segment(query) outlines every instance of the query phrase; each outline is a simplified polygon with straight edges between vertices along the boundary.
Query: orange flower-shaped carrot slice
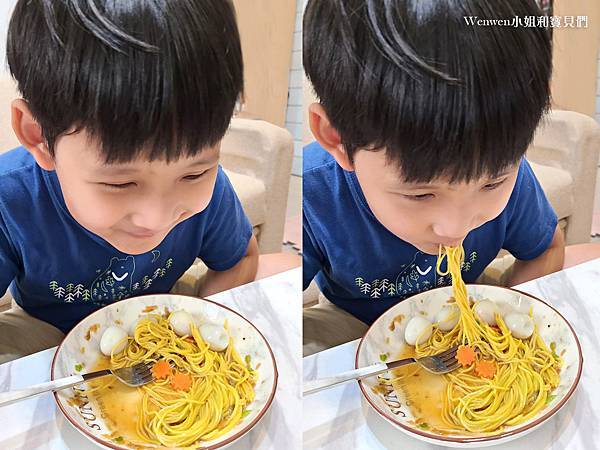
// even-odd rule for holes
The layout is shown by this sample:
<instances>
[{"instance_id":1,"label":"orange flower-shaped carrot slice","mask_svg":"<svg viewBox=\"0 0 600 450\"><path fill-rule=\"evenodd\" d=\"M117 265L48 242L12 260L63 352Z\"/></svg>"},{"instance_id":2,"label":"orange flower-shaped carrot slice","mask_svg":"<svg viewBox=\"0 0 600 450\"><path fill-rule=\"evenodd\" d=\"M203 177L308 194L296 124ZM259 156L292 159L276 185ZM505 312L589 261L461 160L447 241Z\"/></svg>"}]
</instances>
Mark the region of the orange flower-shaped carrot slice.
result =
<instances>
[{"instance_id":1,"label":"orange flower-shaped carrot slice","mask_svg":"<svg viewBox=\"0 0 600 450\"><path fill-rule=\"evenodd\" d=\"M182 390L186 392L190 390L192 383L192 379L190 375L178 372L171 378L171 386L176 390Z\"/></svg>"},{"instance_id":2,"label":"orange flower-shaped carrot slice","mask_svg":"<svg viewBox=\"0 0 600 450\"><path fill-rule=\"evenodd\" d=\"M475 370L478 375L482 377L492 379L496 371L497 367L494 361L480 360L476 365Z\"/></svg>"},{"instance_id":3,"label":"orange flower-shaped carrot slice","mask_svg":"<svg viewBox=\"0 0 600 450\"><path fill-rule=\"evenodd\" d=\"M168 378L171 373L171 368L167 361L163 360L156 362L153 366L151 370L153 375L156 380L161 379Z\"/></svg>"},{"instance_id":4,"label":"orange flower-shaped carrot slice","mask_svg":"<svg viewBox=\"0 0 600 450\"><path fill-rule=\"evenodd\" d=\"M473 349L469 346L461 345L457 351L456 358L460 364L464 367L471 365L475 360L475 353Z\"/></svg>"}]
</instances>

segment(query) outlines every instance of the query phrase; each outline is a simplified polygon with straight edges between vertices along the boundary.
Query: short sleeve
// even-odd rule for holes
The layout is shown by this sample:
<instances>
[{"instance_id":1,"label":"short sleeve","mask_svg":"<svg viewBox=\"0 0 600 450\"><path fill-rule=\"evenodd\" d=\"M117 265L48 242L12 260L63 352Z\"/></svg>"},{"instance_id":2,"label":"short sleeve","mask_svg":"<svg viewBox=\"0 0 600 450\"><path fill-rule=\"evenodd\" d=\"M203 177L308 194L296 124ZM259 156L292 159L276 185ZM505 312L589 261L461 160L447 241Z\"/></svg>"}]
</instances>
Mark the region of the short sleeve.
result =
<instances>
[{"instance_id":1,"label":"short sleeve","mask_svg":"<svg viewBox=\"0 0 600 450\"><path fill-rule=\"evenodd\" d=\"M507 214L508 222L503 247L519 260L531 260L541 255L551 244L557 224L557 217L534 173L527 161L523 159L520 166L516 184L510 199Z\"/></svg>"},{"instance_id":2,"label":"short sleeve","mask_svg":"<svg viewBox=\"0 0 600 450\"><path fill-rule=\"evenodd\" d=\"M223 170L219 167L212 198L206 210L206 225L200 251L198 257L211 269L217 271L224 271L229 269L239 262L245 255L252 233L252 227L230 182Z\"/></svg>"},{"instance_id":3,"label":"short sleeve","mask_svg":"<svg viewBox=\"0 0 600 450\"><path fill-rule=\"evenodd\" d=\"M318 246L315 240L309 223L305 215L303 218L303 238L302 245L303 267L302 266L303 274L303 290L307 289L313 279L322 267L323 263L323 257L318 250Z\"/></svg>"}]
</instances>

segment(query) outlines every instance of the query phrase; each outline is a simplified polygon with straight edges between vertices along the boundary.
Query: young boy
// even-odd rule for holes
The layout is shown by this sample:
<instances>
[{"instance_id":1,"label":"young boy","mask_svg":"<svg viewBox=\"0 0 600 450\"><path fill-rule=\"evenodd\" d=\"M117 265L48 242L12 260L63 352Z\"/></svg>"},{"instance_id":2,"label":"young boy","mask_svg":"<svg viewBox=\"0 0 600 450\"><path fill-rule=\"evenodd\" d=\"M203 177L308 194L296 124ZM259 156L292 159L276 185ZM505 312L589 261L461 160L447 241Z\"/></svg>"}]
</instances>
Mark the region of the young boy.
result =
<instances>
[{"instance_id":1,"label":"young boy","mask_svg":"<svg viewBox=\"0 0 600 450\"><path fill-rule=\"evenodd\" d=\"M232 2L223 0L199 0L183 2L150 2L135 0L125 2L72 0L56 2L18 1L10 23L7 48L9 68L23 97L12 104L12 127L23 146L0 156L0 293L9 288L19 308L0 315L0 359L4 361L56 345L77 322L101 306L132 296L167 292L198 256L210 269L199 295L206 295L252 281L257 271L258 248L250 225L227 178L219 166L219 143L228 127L243 86L243 68L240 41Z\"/></svg>"},{"instance_id":2,"label":"young boy","mask_svg":"<svg viewBox=\"0 0 600 450\"><path fill-rule=\"evenodd\" d=\"M328 301L305 311L304 324L305 355L361 336L369 325L389 307L407 297L438 286L451 284L451 279L435 273L439 246L464 245L466 259L462 273L466 282L474 282L502 248L517 258L508 284L512 285L562 269L565 247L556 216L524 156L538 123L549 105L551 66L551 39L546 29L536 28L468 25L464 17L475 16L486 20L542 15L533 0L463 1L380 0L308 1L304 22L304 67L320 102L309 107L310 128L318 141L304 150L303 206L304 220L303 251L304 289L314 279Z\"/></svg>"}]
</instances>

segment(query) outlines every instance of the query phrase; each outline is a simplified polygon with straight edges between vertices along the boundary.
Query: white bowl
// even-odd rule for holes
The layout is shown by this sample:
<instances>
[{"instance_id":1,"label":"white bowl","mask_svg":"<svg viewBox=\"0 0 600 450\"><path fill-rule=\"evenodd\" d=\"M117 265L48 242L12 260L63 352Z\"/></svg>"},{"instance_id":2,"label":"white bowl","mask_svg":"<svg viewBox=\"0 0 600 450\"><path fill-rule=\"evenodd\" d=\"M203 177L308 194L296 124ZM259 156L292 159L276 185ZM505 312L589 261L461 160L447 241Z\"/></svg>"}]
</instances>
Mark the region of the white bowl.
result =
<instances>
[{"instance_id":1,"label":"white bowl","mask_svg":"<svg viewBox=\"0 0 600 450\"><path fill-rule=\"evenodd\" d=\"M564 364L560 373L560 383L553 393L554 399L532 419L517 426L507 427L495 434L476 434L442 435L431 431L418 428L414 422L414 417L406 402L402 392L397 393L390 389L384 390L376 376L359 381L362 394L370 406L396 428L420 440L430 443L458 448L484 447L505 443L524 435L542 424L555 414L573 394L581 375L583 360L580 344L572 327L559 312L542 300L517 290L485 285L467 285L468 294L476 300L487 298L495 302L502 302L527 310L532 307L534 320L544 341L548 345L552 342L556 342L556 353L561 354ZM360 342L356 357L356 368L380 362L380 355L384 354L389 355L390 360L396 358L407 344L404 340L404 330L409 319L416 315L422 315L433 321L436 314L446 303L452 294L452 287L444 287L420 293L400 302L388 310L374 322Z\"/></svg>"},{"instance_id":2,"label":"white bowl","mask_svg":"<svg viewBox=\"0 0 600 450\"><path fill-rule=\"evenodd\" d=\"M236 426L228 433L214 440L206 442L202 448L211 449L221 449L236 441L254 427L267 411L271 404L276 390L278 376L275 359L268 343L256 327L238 313L220 304L207 300L190 297L166 294L145 296L123 300L105 307L88 316L69 332L59 347L52 363L51 376L52 380L78 373L75 366L82 363L85 368L82 373L95 365L101 355L99 344L103 331L110 326L117 325L128 331L140 316L148 315L144 311L147 307L156 306L156 312L161 313L167 308L171 311L184 310L193 316L197 323L208 322L222 324L227 320L229 330L236 350L243 359L249 354L251 363L258 373L254 402L247 408L252 411ZM103 413L97 403L88 400L81 392L81 386L54 393L58 407L67 419L78 431L97 444L105 448L129 450L135 448L111 439L109 435L120 430L111 427L102 417ZM97 331L93 332L88 331L95 325L99 325Z\"/></svg>"}]
</instances>

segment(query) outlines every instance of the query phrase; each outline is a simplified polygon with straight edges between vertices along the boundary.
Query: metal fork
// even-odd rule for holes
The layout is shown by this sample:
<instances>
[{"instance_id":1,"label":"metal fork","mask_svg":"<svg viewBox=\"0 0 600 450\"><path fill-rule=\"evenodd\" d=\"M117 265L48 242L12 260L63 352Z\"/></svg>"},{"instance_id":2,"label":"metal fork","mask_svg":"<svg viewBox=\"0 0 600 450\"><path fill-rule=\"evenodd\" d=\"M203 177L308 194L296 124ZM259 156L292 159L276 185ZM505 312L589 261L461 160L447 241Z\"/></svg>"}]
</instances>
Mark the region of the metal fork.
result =
<instances>
[{"instance_id":1,"label":"metal fork","mask_svg":"<svg viewBox=\"0 0 600 450\"><path fill-rule=\"evenodd\" d=\"M125 384L132 387L138 387L153 381L153 376L150 363L139 363L130 367L122 368L113 370L109 369L97 371L85 374L74 375L35 385L22 389L0 393L0 407L14 403L46 392L62 390L94 379L112 374L120 381Z\"/></svg>"},{"instance_id":2,"label":"metal fork","mask_svg":"<svg viewBox=\"0 0 600 450\"><path fill-rule=\"evenodd\" d=\"M308 381L304 383L303 392L304 396L308 395L354 380L358 380L380 374L384 372L392 370L408 364L417 363L430 372L437 374L443 374L451 372L461 366L456 359L457 345L445 351L435 355L418 358L407 358L386 363L384 362L363 367L358 369L347 371L331 377Z\"/></svg>"}]
</instances>

